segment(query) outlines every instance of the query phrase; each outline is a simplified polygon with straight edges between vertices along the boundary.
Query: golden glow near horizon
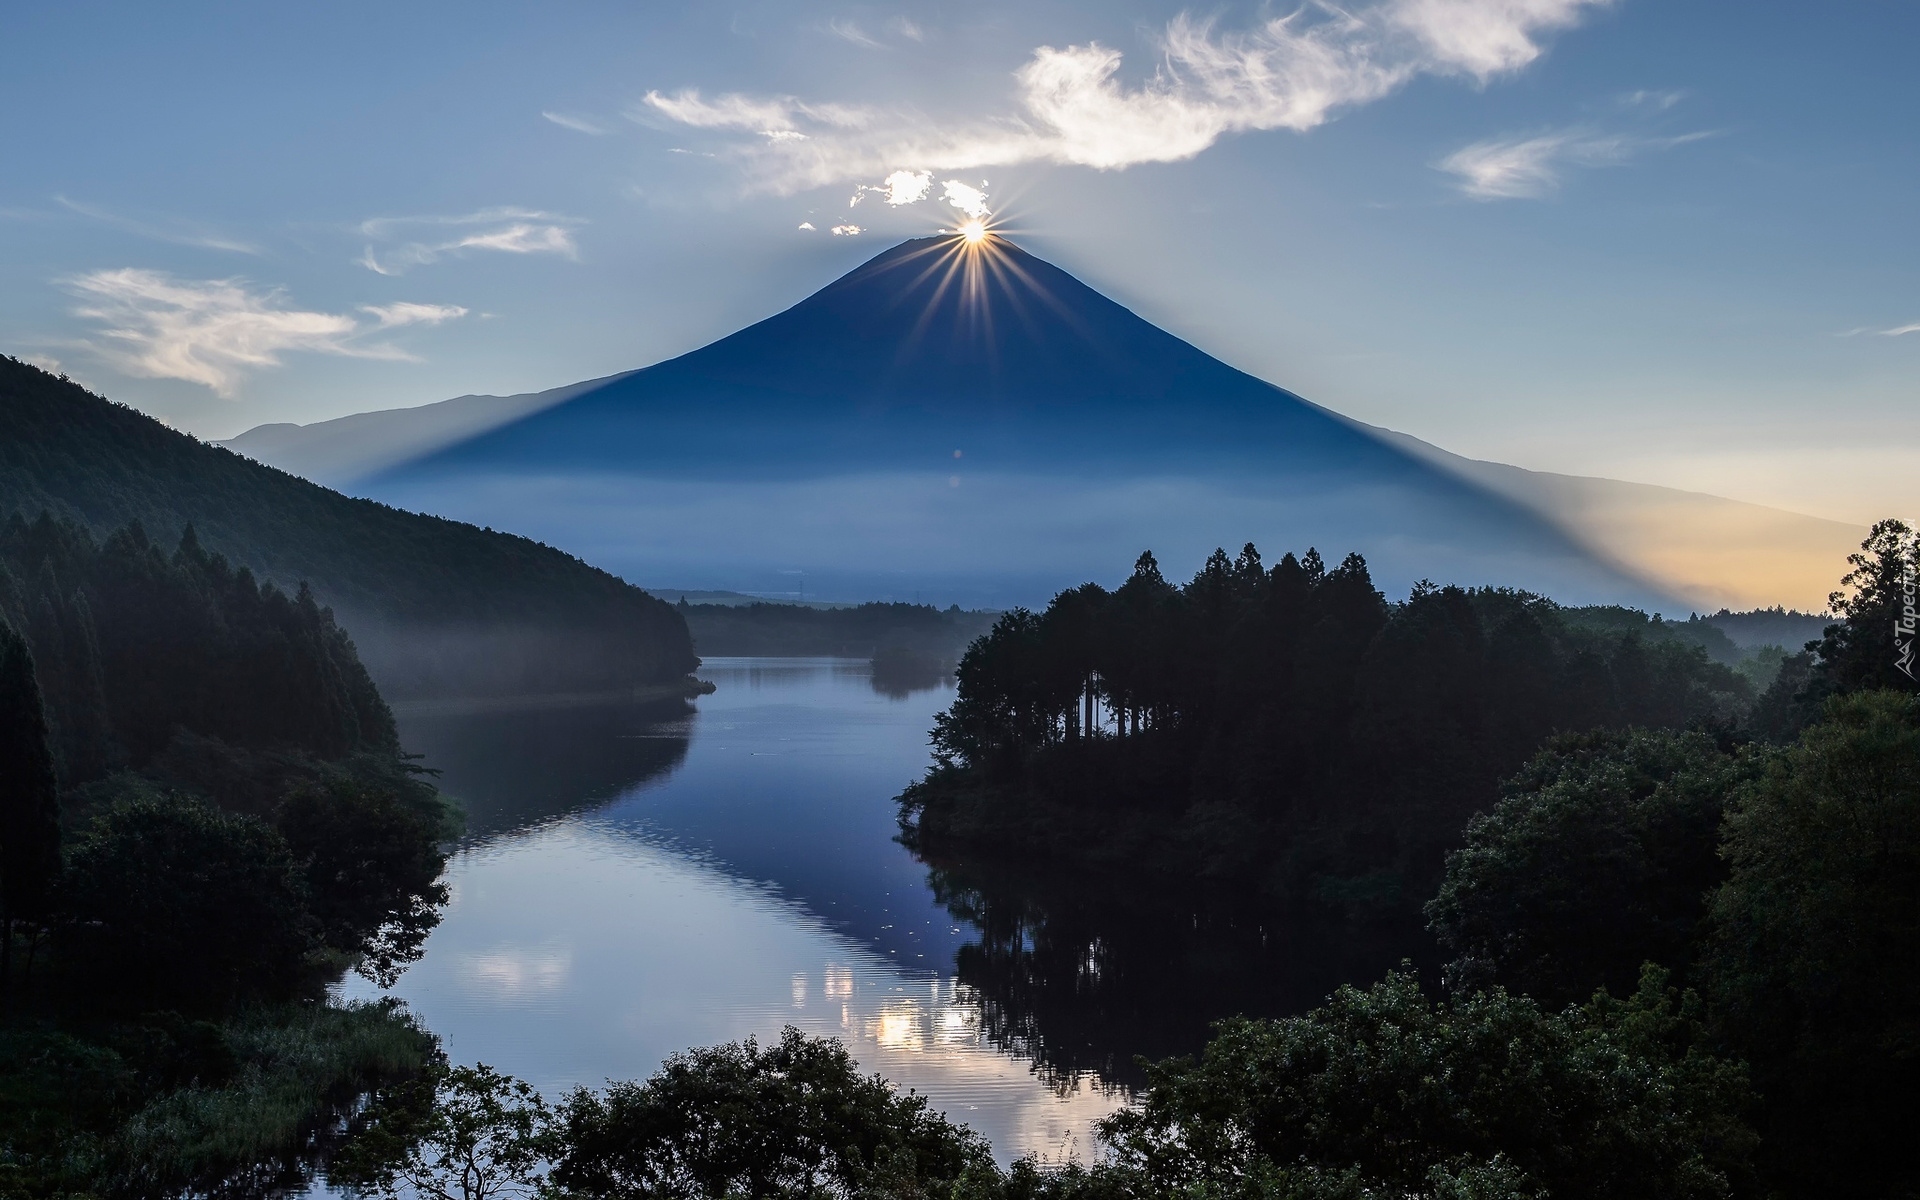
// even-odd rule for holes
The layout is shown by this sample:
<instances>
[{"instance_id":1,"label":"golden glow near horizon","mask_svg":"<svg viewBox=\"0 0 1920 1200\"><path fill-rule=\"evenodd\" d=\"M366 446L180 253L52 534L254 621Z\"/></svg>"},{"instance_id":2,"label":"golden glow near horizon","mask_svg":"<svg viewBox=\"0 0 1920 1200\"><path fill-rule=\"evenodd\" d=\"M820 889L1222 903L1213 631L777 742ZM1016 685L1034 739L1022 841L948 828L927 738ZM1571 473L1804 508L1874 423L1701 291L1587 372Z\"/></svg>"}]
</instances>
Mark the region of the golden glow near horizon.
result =
<instances>
[{"instance_id":1,"label":"golden glow near horizon","mask_svg":"<svg viewBox=\"0 0 1920 1200\"><path fill-rule=\"evenodd\" d=\"M988 235L988 229L985 220L977 217L961 223L956 231L968 244L978 244L984 241Z\"/></svg>"}]
</instances>

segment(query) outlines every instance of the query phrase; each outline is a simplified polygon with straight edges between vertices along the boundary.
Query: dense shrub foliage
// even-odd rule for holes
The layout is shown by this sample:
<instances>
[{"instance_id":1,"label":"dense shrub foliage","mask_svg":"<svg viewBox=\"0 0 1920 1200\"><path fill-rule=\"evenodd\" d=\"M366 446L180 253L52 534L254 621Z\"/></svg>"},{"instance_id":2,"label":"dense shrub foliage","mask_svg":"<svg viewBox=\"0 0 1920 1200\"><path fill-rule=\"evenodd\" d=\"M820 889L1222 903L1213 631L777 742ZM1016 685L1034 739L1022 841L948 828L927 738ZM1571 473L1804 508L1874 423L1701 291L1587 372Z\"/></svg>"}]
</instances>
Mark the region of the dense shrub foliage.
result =
<instances>
[{"instance_id":1,"label":"dense shrub foliage","mask_svg":"<svg viewBox=\"0 0 1920 1200\"><path fill-rule=\"evenodd\" d=\"M1752 1193L1753 1135L1741 1118L1749 1099L1743 1070L1699 1050L1699 1026L1659 971L1649 969L1636 996L1553 1013L1498 990L1436 1005L1403 973L1366 990L1343 988L1325 1008L1292 1020L1224 1023L1201 1061L1174 1060L1154 1066L1143 1102L1101 1124L1111 1161L1062 1169L1027 1160L1003 1173L980 1138L874 1077L862 1077L841 1045L789 1031L765 1050L752 1041L678 1055L650 1080L575 1092L553 1111L523 1086L484 1067L457 1069L390 1095L334 1177L392 1195L482 1195L482 1186L543 1188L546 1195L615 1200L746 1197L948 1197L980 1200L1196 1197L1421 1197L1719 1198Z\"/></svg>"},{"instance_id":2,"label":"dense shrub foliage","mask_svg":"<svg viewBox=\"0 0 1920 1200\"><path fill-rule=\"evenodd\" d=\"M1788 747L1746 746L1729 753L1699 735L1611 734L1561 741L1539 756L1494 810L1469 826L1467 846L1449 858L1446 882L1428 911L1443 947L1454 955L1447 978L1461 992L1496 980L1550 998L1578 997L1612 984L1636 960L1674 963L1705 998L1710 1043L1725 1057L1750 1063L1759 1097L1760 1162L1771 1185L1791 1195L1904 1195L1916 1181L1903 1141L1907 1097L1920 1085L1920 973L1912 953L1920 923L1920 695L1881 689L1828 696L1820 719Z\"/></svg>"},{"instance_id":3,"label":"dense shrub foliage","mask_svg":"<svg viewBox=\"0 0 1920 1200\"><path fill-rule=\"evenodd\" d=\"M1823 719L1772 761L1762 778L1733 794L1722 847L1731 875L1712 899L1703 976L1731 1049L1750 1060L1771 1103L1765 1130L1791 1183L1801 1188L1837 1188L1859 1195L1887 1194L1918 1181L1906 1140L1912 1124L1906 1106L1920 1087L1920 803L1920 695L1880 689L1829 698Z\"/></svg>"},{"instance_id":4,"label":"dense shrub foliage","mask_svg":"<svg viewBox=\"0 0 1920 1200\"><path fill-rule=\"evenodd\" d=\"M0 977L0 1196L256 1195L300 1180L300 1162L354 1120L355 1098L377 1082L424 1071L437 1053L433 1039L393 1007L347 1009L322 1002L321 986L347 965L385 982L416 957L445 900L443 844L458 824L445 800L400 754L392 718L344 634L303 587L292 598L199 548L190 528L171 555L150 544L135 525L97 545L84 529L45 517L0 528Z\"/></svg>"},{"instance_id":5,"label":"dense shrub foliage","mask_svg":"<svg viewBox=\"0 0 1920 1200\"><path fill-rule=\"evenodd\" d=\"M1630 990L1643 962L1650 959L1680 969L1693 958L1696 928L1711 892L1727 875L1718 851L1723 813L1733 790L1763 767L1761 755L1724 748L1702 733L1600 731L1557 738L1505 786L1502 800L1466 826L1464 847L1449 855L1444 883L1426 911L1449 963L1448 986L1465 990L1497 983L1549 1003L1578 1002L1603 985L1618 994Z\"/></svg>"},{"instance_id":6,"label":"dense shrub foliage","mask_svg":"<svg viewBox=\"0 0 1920 1200\"><path fill-rule=\"evenodd\" d=\"M1165 582L1149 554L1114 593L1091 584L1059 595L1043 613L1011 612L969 650L959 669L959 698L934 729L937 769L902 797L903 825L922 848L957 843L1094 862L1123 863L1261 885L1272 896L1314 895L1353 909L1411 907L1437 883L1443 850L1550 733L1629 724L1671 728L1734 717L1753 697L1750 684L1688 637L1711 626L1665 624L1624 609L1567 609L1523 592L1419 585L1404 603L1388 604L1356 554L1329 571L1314 552L1266 570L1251 545L1235 561L1218 551L1183 588Z\"/></svg>"},{"instance_id":7,"label":"dense shrub foliage","mask_svg":"<svg viewBox=\"0 0 1920 1200\"><path fill-rule=\"evenodd\" d=\"M14 1018L0 1025L0 1196L152 1200L175 1196L258 1196L301 1186L301 1161L319 1145L340 1141L340 1124L354 1120L356 1098L385 1082L424 1073L437 1062L437 1043L395 1004L282 1006L254 1010L217 1022L158 1012L66 1030L50 1022Z\"/></svg>"},{"instance_id":8,"label":"dense shrub foliage","mask_svg":"<svg viewBox=\"0 0 1920 1200\"><path fill-rule=\"evenodd\" d=\"M666 1197L754 1197L792 1200L892 1196L939 1196L992 1185L999 1178L983 1138L930 1110L924 1097L898 1092L878 1076L863 1076L842 1044L787 1028L777 1043L763 1047L753 1039L672 1056L648 1081L612 1083L603 1092L577 1088L553 1109L523 1084L486 1067L452 1068L390 1091L375 1105L369 1127L336 1163L332 1178L385 1196L514 1194L539 1185L545 1195L603 1200L651 1200Z\"/></svg>"},{"instance_id":9,"label":"dense shrub foliage","mask_svg":"<svg viewBox=\"0 0 1920 1200\"><path fill-rule=\"evenodd\" d=\"M562 1106L553 1181L573 1193L626 1200L664 1195L818 1197L903 1193L956 1180L989 1162L985 1140L930 1110L924 1097L900 1094L878 1077L862 1076L847 1051L837 1042L807 1038L789 1027L778 1042L763 1048L753 1040L676 1055L648 1082L613 1084L602 1093L576 1089Z\"/></svg>"},{"instance_id":10,"label":"dense shrub foliage","mask_svg":"<svg viewBox=\"0 0 1920 1200\"><path fill-rule=\"evenodd\" d=\"M172 796L129 799L103 812L72 849L63 881L59 961L78 987L108 995L124 987L157 1006L223 1007L248 999L281 997L295 989L319 934L307 908L305 880L285 840L258 819L224 813L197 799Z\"/></svg>"},{"instance_id":11,"label":"dense shrub foliage","mask_svg":"<svg viewBox=\"0 0 1920 1200\"><path fill-rule=\"evenodd\" d=\"M1729 1196L1749 1189L1754 1138L1741 1119L1749 1097L1743 1070L1700 1050L1698 1027L1659 971L1649 971L1630 1001L1603 1000L1557 1013L1496 988L1432 1004L1411 974L1394 974L1368 990L1342 987L1327 1006L1295 1019L1225 1022L1199 1061L1174 1060L1155 1067L1143 1103L1108 1120L1102 1130L1136 1195L1175 1195L1195 1186L1219 1196L1284 1194L1287 1182L1340 1179L1379 1194L1412 1196L1471 1170L1498 1184L1498 1194L1576 1198Z\"/></svg>"}]
</instances>

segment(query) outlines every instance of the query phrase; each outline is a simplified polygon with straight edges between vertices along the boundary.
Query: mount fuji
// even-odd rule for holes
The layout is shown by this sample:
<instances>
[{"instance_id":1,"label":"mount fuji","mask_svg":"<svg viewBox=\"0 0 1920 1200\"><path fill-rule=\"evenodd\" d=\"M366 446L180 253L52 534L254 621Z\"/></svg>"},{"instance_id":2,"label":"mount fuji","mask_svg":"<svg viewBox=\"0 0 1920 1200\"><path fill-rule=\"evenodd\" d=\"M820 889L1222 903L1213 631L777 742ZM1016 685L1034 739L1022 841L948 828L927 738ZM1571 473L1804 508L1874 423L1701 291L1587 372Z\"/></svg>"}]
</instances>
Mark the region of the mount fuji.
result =
<instances>
[{"instance_id":1,"label":"mount fuji","mask_svg":"<svg viewBox=\"0 0 1920 1200\"><path fill-rule=\"evenodd\" d=\"M835 598L912 598L977 605L1037 604L1060 587L1122 575L1142 549L1153 549L1172 576L1190 571L1215 546L1364 554L1390 594L1421 578L1525 587L1570 603L1613 602L1684 611L1683 593L1437 448L1348 419L1210 357L1001 237L974 243L952 236L911 240L886 251L789 309L702 348L641 370L526 397L477 397L301 427L265 425L227 445L375 499L540 537L637 582ZM1845 546L1851 527L1778 513L1820 527L1800 531L1821 546Z\"/></svg>"}]
</instances>

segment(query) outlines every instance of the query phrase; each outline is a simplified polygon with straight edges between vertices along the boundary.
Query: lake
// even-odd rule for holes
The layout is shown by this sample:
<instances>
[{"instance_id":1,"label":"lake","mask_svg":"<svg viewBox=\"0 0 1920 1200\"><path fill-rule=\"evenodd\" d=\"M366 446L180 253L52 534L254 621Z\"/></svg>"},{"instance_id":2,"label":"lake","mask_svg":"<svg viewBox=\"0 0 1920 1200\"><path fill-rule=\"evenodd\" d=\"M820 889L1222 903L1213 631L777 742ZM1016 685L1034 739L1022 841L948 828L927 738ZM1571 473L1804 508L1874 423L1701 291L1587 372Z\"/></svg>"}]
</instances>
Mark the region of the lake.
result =
<instances>
[{"instance_id":1,"label":"lake","mask_svg":"<svg viewBox=\"0 0 1920 1200\"><path fill-rule=\"evenodd\" d=\"M931 718L952 701L951 684L891 694L877 689L863 660L714 658L699 673L717 688L688 707L566 706L477 710L418 707L399 712L403 741L469 809L469 833L447 869L451 900L421 959L393 989L443 1041L452 1062L485 1062L554 1096L576 1085L648 1076L674 1051L753 1036L770 1041L786 1026L842 1039L858 1060L990 1138L998 1157L1092 1155L1091 1123L1120 1105L1140 1075L1133 1056L1194 1052L1218 1016L1303 1010L1344 979L1378 978L1396 951L1328 932L1304 934L1154 887L973 863L922 864L896 842L894 796L926 769ZM344 996L378 994L350 976Z\"/></svg>"}]
</instances>

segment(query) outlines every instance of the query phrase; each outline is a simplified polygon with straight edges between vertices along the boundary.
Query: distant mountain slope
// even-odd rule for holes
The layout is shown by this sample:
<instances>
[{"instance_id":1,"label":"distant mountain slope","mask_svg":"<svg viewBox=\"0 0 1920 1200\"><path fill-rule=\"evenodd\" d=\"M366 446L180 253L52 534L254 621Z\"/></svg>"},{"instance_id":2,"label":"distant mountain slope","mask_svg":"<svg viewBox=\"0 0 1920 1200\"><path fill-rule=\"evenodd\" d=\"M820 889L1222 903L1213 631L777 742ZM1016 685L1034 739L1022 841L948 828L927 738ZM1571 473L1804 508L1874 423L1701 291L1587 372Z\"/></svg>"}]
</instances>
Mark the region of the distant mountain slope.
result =
<instances>
[{"instance_id":1,"label":"distant mountain slope","mask_svg":"<svg viewBox=\"0 0 1920 1200\"><path fill-rule=\"evenodd\" d=\"M501 403L472 397L438 406L436 447L396 466L392 456L327 462L333 478L363 494L532 532L618 570L644 569L688 586L770 592L803 572L819 596L904 598L916 592L969 605L1031 603L1149 545L1175 570L1191 570L1214 545L1362 550L1391 590L1423 577L1527 586L1572 603L1624 601L1667 610L1821 600L1859 534L1843 526L1727 501L1597 480L1550 485L1531 473L1463 460L1413 439L1356 423L1219 362L1005 240L971 251L950 237L898 245L784 312L677 359L577 388L577 394L494 425ZM338 421L272 444L251 432L232 444L299 470ZM368 433L428 417L428 409L366 416Z\"/></svg>"},{"instance_id":2,"label":"distant mountain slope","mask_svg":"<svg viewBox=\"0 0 1920 1200\"><path fill-rule=\"evenodd\" d=\"M306 425L279 423L258 426L220 444L248 457L330 487L345 485L378 471L433 452L620 378L616 376L532 393L507 396L469 395L418 407L367 412Z\"/></svg>"},{"instance_id":3,"label":"distant mountain slope","mask_svg":"<svg viewBox=\"0 0 1920 1200\"><path fill-rule=\"evenodd\" d=\"M1659 584L1698 610L1763 608L1787 603L1820 610L1848 555L1864 537L1864 527L1704 493L1611 479L1544 472L1457 455L1406 434L1375 428L1378 435L1529 508L1602 557ZM415 408L372 412L315 424L259 426L221 444L265 463L330 486L353 489L359 482L413 456L440 449L555 403L592 385L575 385L521 397L468 396ZM1812 617L1780 635L1793 645L1818 635L1822 617ZM714 601L726 592L687 592L692 602L752 603L757 596ZM655 593L674 603L683 591L655 589Z\"/></svg>"},{"instance_id":4,"label":"distant mountain slope","mask_svg":"<svg viewBox=\"0 0 1920 1200\"><path fill-rule=\"evenodd\" d=\"M1776 608L1744 612L1719 612L1706 617L1702 620L1720 629L1732 643L1743 649L1777 646L1790 652L1797 652L1810 642L1820 640L1826 628L1835 622L1835 618L1825 613L1806 613Z\"/></svg>"},{"instance_id":5,"label":"distant mountain slope","mask_svg":"<svg viewBox=\"0 0 1920 1200\"><path fill-rule=\"evenodd\" d=\"M1546 516L1598 554L1659 581L1703 611L1755 609L1790 603L1823 613L1826 598L1867 532L1863 527L1697 492L1609 479L1542 472L1455 455L1407 435L1381 430L1381 435L1436 464ZM1817 628L1798 640L1820 636Z\"/></svg>"},{"instance_id":6,"label":"distant mountain slope","mask_svg":"<svg viewBox=\"0 0 1920 1200\"><path fill-rule=\"evenodd\" d=\"M1622 600L1675 610L1674 595L1595 555L1537 513L1392 445L1364 427L1217 361L1001 238L975 248L947 236L903 242L778 315L693 352L623 377L363 481L367 495L533 532L614 569L640 563L687 586L766 590L776 571L802 572L821 596L910 594L981 608L1034 602L1152 546L1171 570L1188 570L1217 545L1363 552L1395 590L1423 577L1517 584L1576 601Z\"/></svg>"},{"instance_id":7,"label":"distant mountain slope","mask_svg":"<svg viewBox=\"0 0 1920 1200\"><path fill-rule=\"evenodd\" d=\"M1086 475L1199 467L1272 477L1277 468L1309 486L1360 471L1370 480L1416 481L1468 506L1481 502L1478 490L1449 483L1353 422L1227 365L1145 321L1057 268L1000 239L978 249L946 236L904 242L785 311L686 355L585 388L578 395L412 461L394 476L532 466L697 478L817 477L846 470L952 470L957 447L968 471L1032 468Z\"/></svg>"},{"instance_id":8,"label":"distant mountain slope","mask_svg":"<svg viewBox=\"0 0 1920 1200\"><path fill-rule=\"evenodd\" d=\"M671 607L607 573L530 539L347 497L168 429L152 419L15 360L0 357L0 513L52 511L104 533L136 520L166 545L191 522L202 544L290 588L307 580L353 636L374 678L392 697L469 692L617 690L671 684L696 665L685 624Z\"/></svg>"}]
</instances>

